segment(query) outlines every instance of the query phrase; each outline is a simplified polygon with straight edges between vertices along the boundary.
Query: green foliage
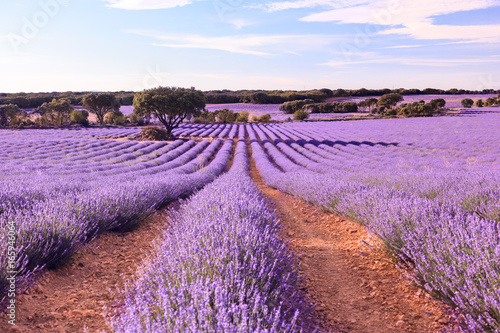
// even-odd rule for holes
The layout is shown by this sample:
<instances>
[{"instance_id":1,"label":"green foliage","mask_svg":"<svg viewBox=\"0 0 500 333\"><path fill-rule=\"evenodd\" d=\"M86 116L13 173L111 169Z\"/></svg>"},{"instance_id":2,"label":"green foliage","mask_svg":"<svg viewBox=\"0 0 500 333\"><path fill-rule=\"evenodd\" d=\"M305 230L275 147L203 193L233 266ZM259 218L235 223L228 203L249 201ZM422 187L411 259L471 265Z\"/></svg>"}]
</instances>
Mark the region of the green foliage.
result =
<instances>
[{"instance_id":1,"label":"green foliage","mask_svg":"<svg viewBox=\"0 0 500 333\"><path fill-rule=\"evenodd\" d=\"M477 100L475 103L477 108L478 107L483 107L484 105L484 103L482 99Z\"/></svg>"},{"instance_id":2,"label":"green foliage","mask_svg":"<svg viewBox=\"0 0 500 333\"><path fill-rule=\"evenodd\" d=\"M381 115L397 115L410 117L433 116L434 112L438 109L438 105L440 105L443 103L429 103L423 104L419 102L413 102L415 103L401 104L398 108L394 109L386 109Z\"/></svg>"},{"instance_id":3,"label":"green foliage","mask_svg":"<svg viewBox=\"0 0 500 333\"><path fill-rule=\"evenodd\" d=\"M293 114L297 111L303 109L305 105L308 105L314 103L314 100L310 99L306 99L304 100L296 100L284 103L279 106L279 110L284 112L286 114Z\"/></svg>"},{"instance_id":4,"label":"green foliage","mask_svg":"<svg viewBox=\"0 0 500 333\"><path fill-rule=\"evenodd\" d=\"M367 110L371 110L373 106L376 106L378 100L375 98L368 98L370 99L365 99L365 100L358 103L358 107L364 110L369 109Z\"/></svg>"},{"instance_id":5,"label":"green foliage","mask_svg":"<svg viewBox=\"0 0 500 333\"><path fill-rule=\"evenodd\" d=\"M432 99L430 102L431 105L436 109L440 108L444 108L446 104L446 101L444 99L440 98L436 99Z\"/></svg>"},{"instance_id":6,"label":"green foliage","mask_svg":"<svg viewBox=\"0 0 500 333\"><path fill-rule=\"evenodd\" d=\"M233 110L230 110L226 108L225 109L219 110L214 111L214 115L215 114L218 121L218 122L223 123L233 123L236 121L237 117L237 113L235 114Z\"/></svg>"},{"instance_id":7,"label":"green foliage","mask_svg":"<svg viewBox=\"0 0 500 333\"><path fill-rule=\"evenodd\" d=\"M255 115L253 116L252 117L252 121L255 122L268 123L271 119L271 118L270 114L264 114L260 116Z\"/></svg>"},{"instance_id":8,"label":"green foliage","mask_svg":"<svg viewBox=\"0 0 500 333\"><path fill-rule=\"evenodd\" d=\"M216 110L212 112L205 110L201 112L199 116L194 119L194 123L213 123L217 122L222 123L248 122L249 115L249 111L243 111L239 113L235 113L233 110L225 109L220 110Z\"/></svg>"},{"instance_id":9,"label":"green foliage","mask_svg":"<svg viewBox=\"0 0 500 333\"><path fill-rule=\"evenodd\" d=\"M358 111L358 104L354 102L334 102L330 103L310 104L303 106L303 110L308 110L312 113L349 113Z\"/></svg>"},{"instance_id":10,"label":"green foliage","mask_svg":"<svg viewBox=\"0 0 500 333\"><path fill-rule=\"evenodd\" d=\"M7 104L9 105L0 105L0 126L4 127L7 126L11 125L14 123L22 116L22 112L17 105L11 104Z\"/></svg>"},{"instance_id":11,"label":"green foliage","mask_svg":"<svg viewBox=\"0 0 500 333\"><path fill-rule=\"evenodd\" d=\"M294 114L294 115L293 119L295 120L302 121L308 118L309 118L309 113L307 111L301 110L297 110Z\"/></svg>"},{"instance_id":12,"label":"green foliage","mask_svg":"<svg viewBox=\"0 0 500 333\"><path fill-rule=\"evenodd\" d=\"M237 114L236 122L238 122L247 123L249 119L249 112L247 111L242 111Z\"/></svg>"},{"instance_id":13,"label":"green foliage","mask_svg":"<svg viewBox=\"0 0 500 333\"><path fill-rule=\"evenodd\" d=\"M129 120L131 124L136 125L143 126L141 125L149 124L150 120L150 119L137 114L136 112L131 112L133 113L128 116L128 120Z\"/></svg>"},{"instance_id":14,"label":"green foliage","mask_svg":"<svg viewBox=\"0 0 500 333\"><path fill-rule=\"evenodd\" d=\"M474 102L472 99L468 98L461 100L462 107L463 106L465 108L471 108L473 106Z\"/></svg>"},{"instance_id":15,"label":"green foliage","mask_svg":"<svg viewBox=\"0 0 500 333\"><path fill-rule=\"evenodd\" d=\"M44 103L35 111L41 115L39 123L42 125L52 125L62 127L65 123L69 121L69 117L73 109L68 99L54 99L50 102Z\"/></svg>"},{"instance_id":16,"label":"green foliage","mask_svg":"<svg viewBox=\"0 0 500 333\"><path fill-rule=\"evenodd\" d=\"M379 107L383 107L391 109L395 107L399 102L403 101L403 97L401 94L397 93L391 93L383 95L379 98L377 104Z\"/></svg>"},{"instance_id":17,"label":"green foliage","mask_svg":"<svg viewBox=\"0 0 500 333\"><path fill-rule=\"evenodd\" d=\"M496 104L500 104L500 98L499 96L498 101L496 98L492 97L488 98L487 98L484 104L484 106L492 106Z\"/></svg>"},{"instance_id":18,"label":"green foliage","mask_svg":"<svg viewBox=\"0 0 500 333\"><path fill-rule=\"evenodd\" d=\"M99 124L102 125L104 124L106 114L110 112L119 110L120 105L116 98L114 94L106 93L92 93L84 96L82 100L83 106L91 112L96 114Z\"/></svg>"},{"instance_id":19,"label":"green foliage","mask_svg":"<svg viewBox=\"0 0 500 333\"><path fill-rule=\"evenodd\" d=\"M170 135L166 130L155 126L150 126L148 127L143 128L139 134L141 140L150 141L167 141Z\"/></svg>"},{"instance_id":20,"label":"green foliage","mask_svg":"<svg viewBox=\"0 0 500 333\"><path fill-rule=\"evenodd\" d=\"M126 118L123 114L123 113L118 110L119 111L112 111L107 113L104 119L104 121L106 124L115 125L122 125L126 122Z\"/></svg>"},{"instance_id":21,"label":"green foliage","mask_svg":"<svg viewBox=\"0 0 500 333\"><path fill-rule=\"evenodd\" d=\"M74 124L79 124L83 126L87 126L89 123L88 119L89 115L89 113L85 110L73 110L70 115L70 121Z\"/></svg>"},{"instance_id":22,"label":"green foliage","mask_svg":"<svg viewBox=\"0 0 500 333\"><path fill-rule=\"evenodd\" d=\"M165 127L170 137L172 130L178 126L184 121L200 115L206 104L205 95L200 91L190 88L191 89L172 87L159 87L136 93L134 100L134 112L141 116L151 117L153 114Z\"/></svg>"}]
</instances>

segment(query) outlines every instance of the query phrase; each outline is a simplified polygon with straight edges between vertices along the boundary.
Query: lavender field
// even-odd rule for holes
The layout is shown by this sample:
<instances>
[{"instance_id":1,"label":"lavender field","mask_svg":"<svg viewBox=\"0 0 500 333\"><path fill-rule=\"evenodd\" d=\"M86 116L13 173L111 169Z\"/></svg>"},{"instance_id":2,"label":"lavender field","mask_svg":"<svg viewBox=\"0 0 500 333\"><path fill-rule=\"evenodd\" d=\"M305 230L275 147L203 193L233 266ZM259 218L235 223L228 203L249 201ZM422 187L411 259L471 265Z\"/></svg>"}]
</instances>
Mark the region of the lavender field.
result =
<instances>
[{"instance_id":1,"label":"lavender field","mask_svg":"<svg viewBox=\"0 0 500 333\"><path fill-rule=\"evenodd\" d=\"M500 239L498 225L500 216L500 108L472 109L452 117L398 119L339 122L248 124L183 124L173 132L179 139L172 142L135 141L140 128L24 130L2 130L0 140L0 245L0 292L3 298L8 288L9 268L16 268L19 284L29 285L35 272L61 265L84 243L109 230L129 230L160 207L181 198L187 198L170 229L165 230L153 261L145 262L120 314L109 322L114 330L120 332L199 331L264 331L273 332L314 331L306 319L312 307L299 291L300 279L296 257L279 237L280 221L248 174L250 162L254 158L258 170L266 184L321 208L353 220L371 230L408 269L411 276L432 295L456 308L464 316L470 331L500 332ZM8 250L9 240L7 227L15 224L16 250L14 257Z\"/></svg>"}]
</instances>

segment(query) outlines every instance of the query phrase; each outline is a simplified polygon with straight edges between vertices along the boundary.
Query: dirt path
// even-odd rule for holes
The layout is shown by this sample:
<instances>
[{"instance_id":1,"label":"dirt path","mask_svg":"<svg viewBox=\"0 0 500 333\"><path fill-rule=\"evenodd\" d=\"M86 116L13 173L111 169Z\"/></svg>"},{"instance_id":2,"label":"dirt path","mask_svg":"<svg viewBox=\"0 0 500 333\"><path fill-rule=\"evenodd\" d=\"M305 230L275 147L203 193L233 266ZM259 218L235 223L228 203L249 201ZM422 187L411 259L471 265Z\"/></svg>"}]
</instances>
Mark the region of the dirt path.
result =
<instances>
[{"instance_id":1,"label":"dirt path","mask_svg":"<svg viewBox=\"0 0 500 333\"><path fill-rule=\"evenodd\" d=\"M333 214L326 213L297 199L264 185L252 159L251 166L251 176L281 215L283 227L282 235L284 239L290 242L293 252L300 257L300 271L306 275L304 289L317 305L315 315L322 323L324 332L364 332L368 333L407 332L438 332L443 330L445 326L455 332L450 317L442 310L443 304L433 300L423 291L415 287L404 277L378 243L375 237L370 235L364 228Z\"/></svg>"},{"instance_id":2,"label":"dirt path","mask_svg":"<svg viewBox=\"0 0 500 333\"><path fill-rule=\"evenodd\" d=\"M82 332L86 329L90 332L111 332L102 314L111 315L120 310L123 303L123 299L119 291L124 289L124 285L133 279L141 262L154 248L155 240L168 225L167 211L170 207L175 209L180 205L176 202L156 213L141 223L136 230L126 233L115 233L109 232L101 235L78 251L69 261L66 265L56 270L46 271L37 279L37 283L28 292L17 297L18 310L15 326L7 324L5 319L0 322L0 332L64 332L73 333ZM102 307L108 308L105 312Z\"/></svg>"}]
</instances>

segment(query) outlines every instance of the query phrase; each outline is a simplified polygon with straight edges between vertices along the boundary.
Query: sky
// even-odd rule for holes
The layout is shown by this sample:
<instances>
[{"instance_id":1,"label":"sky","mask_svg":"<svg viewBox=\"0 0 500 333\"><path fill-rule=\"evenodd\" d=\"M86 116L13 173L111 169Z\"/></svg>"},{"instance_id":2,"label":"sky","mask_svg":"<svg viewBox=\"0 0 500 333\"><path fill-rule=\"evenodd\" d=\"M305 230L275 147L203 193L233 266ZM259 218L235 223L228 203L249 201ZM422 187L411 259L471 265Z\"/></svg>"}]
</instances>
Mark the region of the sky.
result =
<instances>
[{"instance_id":1,"label":"sky","mask_svg":"<svg viewBox=\"0 0 500 333\"><path fill-rule=\"evenodd\" d=\"M299 90L321 88L339 89L426 88L500 89L500 0L301 0L295 1L273 0L10 0L0 2L0 92L105 91L138 91L159 86L193 87L203 90L232 89Z\"/></svg>"}]
</instances>

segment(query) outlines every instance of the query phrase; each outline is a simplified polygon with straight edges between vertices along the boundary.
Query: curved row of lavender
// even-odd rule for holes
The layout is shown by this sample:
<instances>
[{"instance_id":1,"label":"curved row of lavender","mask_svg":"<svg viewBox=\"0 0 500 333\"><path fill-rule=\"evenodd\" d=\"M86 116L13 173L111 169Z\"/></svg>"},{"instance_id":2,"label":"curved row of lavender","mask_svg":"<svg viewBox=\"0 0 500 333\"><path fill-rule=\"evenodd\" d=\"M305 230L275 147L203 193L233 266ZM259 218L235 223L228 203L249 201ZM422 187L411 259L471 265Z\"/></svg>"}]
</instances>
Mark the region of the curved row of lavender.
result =
<instances>
[{"instance_id":1,"label":"curved row of lavender","mask_svg":"<svg viewBox=\"0 0 500 333\"><path fill-rule=\"evenodd\" d=\"M174 217L174 225L164 232L162 241L153 257L142 268L142 275L130 289L123 314L113 319L112 325L117 332L297 332L306 328L301 322L300 312L307 313L311 308L301 297L298 291L299 276L295 259L278 236L279 222L276 212L270 209L266 201L250 178L247 148L244 141L238 141L234 161L230 171L214 181L188 201ZM309 332L313 327L306 327Z\"/></svg>"},{"instance_id":2,"label":"curved row of lavender","mask_svg":"<svg viewBox=\"0 0 500 333\"><path fill-rule=\"evenodd\" d=\"M392 252L413 268L415 278L426 290L459 309L465 316L471 331L500 332L500 177L500 114L484 112L473 117L451 117L368 121L341 123L305 123L253 125L247 127L256 164L265 182L271 186L335 213L341 214L367 226L378 235Z\"/></svg>"},{"instance_id":3,"label":"curved row of lavender","mask_svg":"<svg viewBox=\"0 0 500 333\"><path fill-rule=\"evenodd\" d=\"M32 273L42 268L61 264L83 242L106 230L131 228L160 206L187 195L211 182L226 169L232 153L233 142L216 139L210 143L178 140L170 144L149 142L115 141L91 138L72 137L64 138L65 131L61 131L61 136L56 135L52 140L48 139L47 133L2 131L4 143L0 158L1 168L0 191L0 298L4 297L10 263L8 253L8 226L13 224L15 229L16 255L14 264L19 285L28 281Z\"/></svg>"}]
</instances>

